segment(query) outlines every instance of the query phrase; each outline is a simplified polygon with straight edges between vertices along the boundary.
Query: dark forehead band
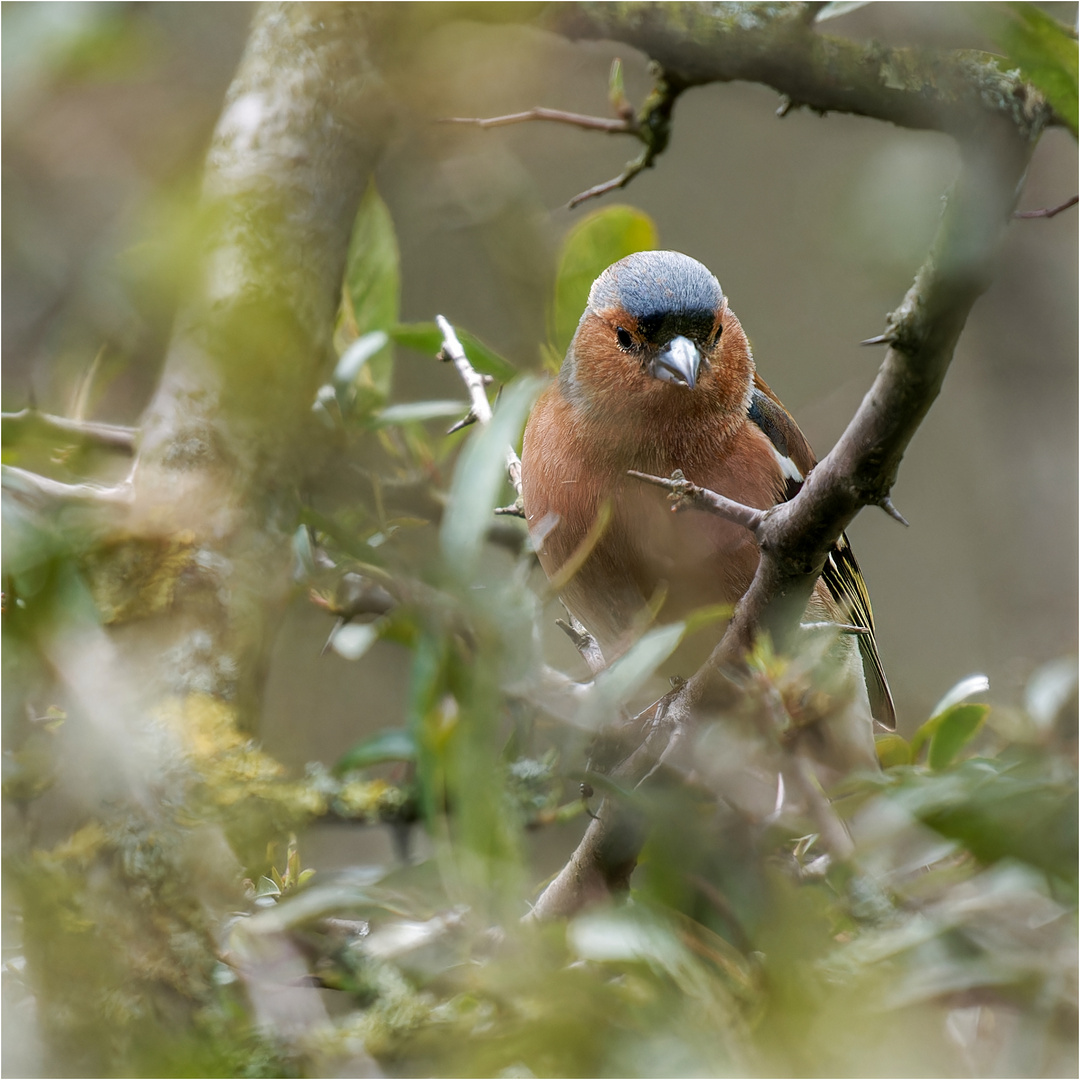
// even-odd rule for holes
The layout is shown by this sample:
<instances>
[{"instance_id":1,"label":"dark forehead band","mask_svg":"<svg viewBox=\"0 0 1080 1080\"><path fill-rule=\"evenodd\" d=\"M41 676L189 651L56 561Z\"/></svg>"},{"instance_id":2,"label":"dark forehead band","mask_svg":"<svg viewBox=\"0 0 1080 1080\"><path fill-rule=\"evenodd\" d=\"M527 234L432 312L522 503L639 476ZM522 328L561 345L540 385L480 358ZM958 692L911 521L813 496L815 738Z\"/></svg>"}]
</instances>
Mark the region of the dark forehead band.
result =
<instances>
[{"instance_id":1,"label":"dark forehead band","mask_svg":"<svg viewBox=\"0 0 1080 1080\"><path fill-rule=\"evenodd\" d=\"M588 304L593 311L620 308L636 319L640 331L650 340L682 333L701 337L708 334L724 298L718 281L700 262L676 252L651 251L636 253L612 265L594 282Z\"/></svg>"}]
</instances>

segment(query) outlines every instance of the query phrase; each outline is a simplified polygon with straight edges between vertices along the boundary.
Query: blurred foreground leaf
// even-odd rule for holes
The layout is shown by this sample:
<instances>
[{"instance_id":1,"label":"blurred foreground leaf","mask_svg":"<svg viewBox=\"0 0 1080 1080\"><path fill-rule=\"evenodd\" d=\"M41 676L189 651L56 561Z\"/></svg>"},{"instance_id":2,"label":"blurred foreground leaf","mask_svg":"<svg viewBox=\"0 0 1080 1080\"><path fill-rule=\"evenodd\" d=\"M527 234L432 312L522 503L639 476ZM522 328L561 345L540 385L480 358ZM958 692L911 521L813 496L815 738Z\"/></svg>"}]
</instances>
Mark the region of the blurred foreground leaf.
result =
<instances>
[{"instance_id":1,"label":"blurred foreground leaf","mask_svg":"<svg viewBox=\"0 0 1080 1080\"><path fill-rule=\"evenodd\" d=\"M622 656L596 677L596 689L606 711L626 702L647 682L658 667L671 656L678 647L686 630L686 622L679 622L650 629Z\"/></svg>"},{"instance_id":2,"label":"blurred foreground leaf","mask_svg":"<svg viewBox=\"0 0 1080 1080\"><path fill-rule=\"evenodd\" d=\"M428 421L434 419L460 418L468 412L468 403L464 401L444 400L432 400L391 405L380 411L373 419L374 426L380 427Z\"/></svg>"},{"instance_id":3,"label":"blurred foreground leaf","mask_svg":"<svg viewBox=\"0 0 1080 1080\"><path fill-rule=\"evenodd\" d=\"M393 223L388 209L371 180L362 200L355 220L349 245L343 293L342 312L335 337L342 353L342 362L349 358L346 374L350 372L354 393L360 400L360 411L365 413L367 401L380 406L389 396L392 375L393 355L386 337L376 337L373 332L386 332L397 323L400 299L400 257Z\"/></svg>"},{"instance_id":4,"label":"blurred foreground leaf","mask_svg":"<svg viewBox=\"0 0 1080 1080\"><path fill-rule=\"evenodd\" d=\"M362 741L341 756L334 767L335 772L340 774L378 764L399 761L413 761L416 757L417 749L414 734L404 729L388 729L379 732Z\"/></svg>"},{"instance_id":5,"label":"blurred foreground leaf","mask_svg":"<svg viewBox=\"0 0 1080 1080\"><path fill-rule=\"evenodd\" d=\"M1010 756L995 759L975 758L938 773L906 772L892 790L901 803L915 817L943 835L958 841L985 864L1010 857L1043 871L1076 889L1078 852L1077 783L1075 772L1057 777L1047 767L1046 761L1038 756Z\"/></svg>"},{"instance_id":6,"label":"blurred foreground leaf","mask_svg":"<svg viewBox=\"0 0 1080 1080\"><path fill-rule=\"evenodd\" d=\"M517 444L529 410L540 388L539 379L523 377L511 385L497 403L491 422L473 433L465 445L456 467L448 505L442 524L441 542L447 565L456 574L466 579L472 575L480 555L480 548L491 523L493 510L500 502L500 494L505 483L507 447Z\"/></svg>"}]
</instances>

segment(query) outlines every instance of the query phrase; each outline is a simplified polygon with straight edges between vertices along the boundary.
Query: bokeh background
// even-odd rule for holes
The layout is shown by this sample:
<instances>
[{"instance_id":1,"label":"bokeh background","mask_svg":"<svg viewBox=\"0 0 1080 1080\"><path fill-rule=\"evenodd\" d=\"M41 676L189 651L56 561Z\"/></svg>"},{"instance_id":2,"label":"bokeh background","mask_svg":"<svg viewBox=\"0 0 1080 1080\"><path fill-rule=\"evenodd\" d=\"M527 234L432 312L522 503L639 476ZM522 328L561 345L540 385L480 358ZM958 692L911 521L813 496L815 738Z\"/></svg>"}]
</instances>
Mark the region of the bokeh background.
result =
<instances>
[{"instance_id":1,"label":"bokeh background","mask_svg":"<svg viewBox=\"0 0 1080 1080\"><path fill-rule=\"evenodd\" d=\"M243 44L253 7L240 4L18 4L3 7L3 408L14 411L32 401L46 411L135 424L155 384L183 276L176 255L198 187L201 159ZM969 672L987 672L997 704L1014 705L1034 667L1077 650L1077 212L1017 223L1010 230L994 285L974 309L942 394L910 448L893 495L910 529L868 509L849 530L874 598L881 647L904 727L917 725L944 691ZM629 202L653 216L663 245L695 256L715 271L751 339L760 369L822 455L833 444L872 381L880 353L857 343L881 331L925 254L958 162L950 139L853 117L795 111L777 119L778 96L764 87L735 84L692 89L677 104L672 144L654 169L600 203ZM429 320L438 312L484 339L524 370L539 370L559 238L592 206L568 211L571 196L617 173L638 148L631 140L542 123L485 131L439 123L448 116L489 116L541 105L606 115L609 64L622 57L630 99L638 103L651 85L643 56L606 43L579 43L519 25L452 21L426 31L421 16L409 41L381 43L386 78L397 107L395 138L375 178L395 220L402 257L402 319ZM298 593L274 655L261 733L268 750L290 763L335 759L364 732L401 721L409 656L400 646L380 641L358 663L320 652L330 627L327 617ZM874 4L823 25L823 32L897 44L986 47L966 4ZM1064 130L1051 130L1038 146L1021 201L1022 208L1056 205L1077 191L1077 145ZM395 370L394 401L464 396L448 367L401 350ZM1075 21L1076 4L1048 4L1057 19Z\"/></svg>"}]
</instances>

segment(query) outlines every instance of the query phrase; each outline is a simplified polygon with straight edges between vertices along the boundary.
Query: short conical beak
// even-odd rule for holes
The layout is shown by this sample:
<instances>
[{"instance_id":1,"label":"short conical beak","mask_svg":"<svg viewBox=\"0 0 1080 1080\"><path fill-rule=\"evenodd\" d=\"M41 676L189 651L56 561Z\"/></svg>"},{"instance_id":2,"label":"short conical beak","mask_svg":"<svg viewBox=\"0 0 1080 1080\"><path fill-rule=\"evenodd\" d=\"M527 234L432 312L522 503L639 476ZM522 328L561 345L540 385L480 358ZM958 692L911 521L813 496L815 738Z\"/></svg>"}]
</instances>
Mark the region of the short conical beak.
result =
<instances>
[{"instance_id":1,"label":"short conical beak","mask_svg":"<svg viewBox=\"0 0 1080 1080\"><path fill-rule=\"evenodd\" d=\"M683 336L677 336L662 349L650 366L650 372L656 378L693 389L695 385L701 362L701 355L697 346L689 339Z\"/></svg>"}]
</instances>

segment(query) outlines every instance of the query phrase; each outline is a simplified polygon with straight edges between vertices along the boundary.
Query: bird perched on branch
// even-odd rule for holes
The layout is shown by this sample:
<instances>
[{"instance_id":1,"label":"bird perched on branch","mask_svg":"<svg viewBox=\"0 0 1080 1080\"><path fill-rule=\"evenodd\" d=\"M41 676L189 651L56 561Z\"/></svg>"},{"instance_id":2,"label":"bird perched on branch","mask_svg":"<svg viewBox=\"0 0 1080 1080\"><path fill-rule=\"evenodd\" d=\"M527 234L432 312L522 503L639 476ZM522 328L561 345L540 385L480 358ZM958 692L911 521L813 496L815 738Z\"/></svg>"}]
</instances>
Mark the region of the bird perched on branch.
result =
<instances>
[{"instance_id":1,"label":"bird perched on branch","mask_svg":"<svg viewBox=\"0 0 1080 1080\"><path fill-rule=\"evenodd\" d=\"M808 442L785 408L757 373L745 333L712 273L698 261L676 252L652 251L636 253L610 266L597 278L557 379L540 398L526 427L522 456L522 494L525 513L545 572L558 584L565 603L598 640L608 660L624 651L658 603L660 620L673 621L706 604L734 605L750 586L760 552L751 531L731 521L694 509L673 513L664 492L627 476L629 469L667 478L678 468L689 481L756 509L766 509L794 496L816 461ZM838 645L863 672L868 710L883 724L894 726L894 709L876 646L869 595L846 537L841 537L826 563L808 608L811 619L856 624L865 632ZM862 742L872 748L868 715Z\"/></svg>"}]
</instances>

